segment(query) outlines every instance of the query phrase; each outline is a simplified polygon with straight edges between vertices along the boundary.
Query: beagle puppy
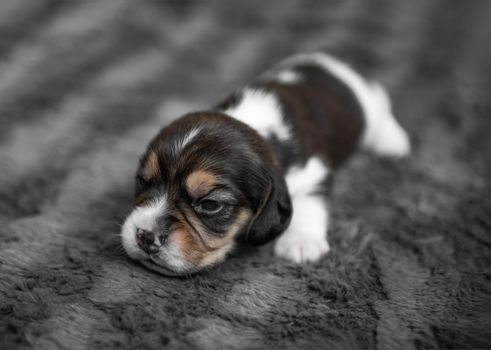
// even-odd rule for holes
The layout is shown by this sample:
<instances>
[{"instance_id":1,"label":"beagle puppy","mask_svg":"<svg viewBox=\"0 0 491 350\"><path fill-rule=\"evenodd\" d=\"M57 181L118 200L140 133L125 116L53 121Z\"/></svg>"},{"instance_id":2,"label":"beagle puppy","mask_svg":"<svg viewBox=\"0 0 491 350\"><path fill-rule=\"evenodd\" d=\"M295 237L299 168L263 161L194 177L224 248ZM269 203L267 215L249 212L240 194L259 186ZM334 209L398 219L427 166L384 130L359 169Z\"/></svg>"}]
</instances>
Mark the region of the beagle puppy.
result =
<instances>
[{"instance_id":1,"label":"beagle puppy","mask_svg":"<svg viewBox=\"0 0 491 350\"><path fill-rule=\"evenodd\" d=\"M400 157L410 153L410 139L393 116L388 95L378 83L367 81L347 64L322 51L296 55L285 60L250 83L239 89L213 108L184 115L161 130L149 144L137 170L134 209L126 219L121 232L122 243L128 255L150 269L166 275L177 275L193 273L222 262L237 244L246 243L259 246L276 239L274 249L276 256L298 263L316 261L330 250L327 238L329 220L326 189L333 172L357 149L366 149L380 155Z\"/></svg>"}]
</instances>

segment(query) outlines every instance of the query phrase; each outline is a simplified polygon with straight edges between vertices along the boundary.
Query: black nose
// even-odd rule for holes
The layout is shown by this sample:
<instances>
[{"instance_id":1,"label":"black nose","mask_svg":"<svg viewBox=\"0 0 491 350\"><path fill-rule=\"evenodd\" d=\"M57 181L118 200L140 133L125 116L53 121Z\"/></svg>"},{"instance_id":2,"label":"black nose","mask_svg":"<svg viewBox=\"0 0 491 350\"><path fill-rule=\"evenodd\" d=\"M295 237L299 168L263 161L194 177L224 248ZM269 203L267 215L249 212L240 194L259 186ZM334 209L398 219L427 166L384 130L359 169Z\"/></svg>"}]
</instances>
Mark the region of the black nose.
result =
<instances>
[{"instance_id":1,"label":"black nose","mask_svg":"<svg viewBox=\"0 0 491 350\"><path fill-rule=\"evenodd\" d=\"M138 228L137 227L136 236L136 240L139 247L149 254L153 254L158 252L159 251L159 247L153 243L155 243L155 235L153 232L146 230Z\"/></svg>"},{"instance_id":2,"label":"black nose","mask_svg":"<svg viewBox=\"0 0 491 350\"><path fill-rule=\"evenodd\" d=\"M137 232L137 238L143 242L149 245L153 243L155 239L155 236L153 232L146 230L142 229L138 229Z\"/></svg>"}]
</instances>

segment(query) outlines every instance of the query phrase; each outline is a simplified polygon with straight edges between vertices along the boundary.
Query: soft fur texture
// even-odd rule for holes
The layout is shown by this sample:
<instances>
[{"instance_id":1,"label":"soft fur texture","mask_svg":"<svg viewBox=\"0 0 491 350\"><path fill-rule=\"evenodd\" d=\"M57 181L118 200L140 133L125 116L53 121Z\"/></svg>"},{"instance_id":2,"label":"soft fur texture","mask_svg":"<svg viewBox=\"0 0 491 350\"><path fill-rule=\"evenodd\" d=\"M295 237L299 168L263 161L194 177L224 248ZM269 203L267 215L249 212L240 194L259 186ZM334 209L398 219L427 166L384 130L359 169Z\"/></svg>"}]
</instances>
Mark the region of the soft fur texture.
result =
<instances>
[{"instance_id":1,"label":"soft fur texture","mask_svg":"<svg viewBox=\"0 0 491 350\"><path fill-rule=\"evenodd\" d=\"M1 349L164 348L279 348L286 349L309 348L352 349L489 348L491 323L491 217L491 148L489 115L491 95L489 2L379 1L319 2L314 6L289 1L193 2L93 1L79 2L7 0L0 3L0 345ZM290 54L321 46L354 62L364 73L381 81L391 92L397 117L414 138L413 156L408 160L390 161L362 155L352 159L338 175L330 209L330 254L313 264L299 265L274 258L273 245L236 252L224 265L191 278L166 278L136 264L119 251L118 225L130 208L135 161L154 132L172 116L206 107L235 87Z\"/></svg>"}]
</instances>

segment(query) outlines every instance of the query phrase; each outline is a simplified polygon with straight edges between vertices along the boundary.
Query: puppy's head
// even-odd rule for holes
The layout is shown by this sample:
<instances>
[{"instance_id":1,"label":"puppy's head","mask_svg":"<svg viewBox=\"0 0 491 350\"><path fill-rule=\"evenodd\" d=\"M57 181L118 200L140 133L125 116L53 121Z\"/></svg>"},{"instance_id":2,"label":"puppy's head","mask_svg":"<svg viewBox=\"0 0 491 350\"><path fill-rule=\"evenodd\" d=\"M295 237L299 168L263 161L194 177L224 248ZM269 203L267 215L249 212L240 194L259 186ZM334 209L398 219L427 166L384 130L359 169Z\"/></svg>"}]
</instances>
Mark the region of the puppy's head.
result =
<instances>
[{"instance_id":1,"label":"puppy's head","mask_svg":"<svg viewBox=\"0 0 491 350\"><path fill-rule=\"evenodd\" d=\"M288 226L291 215L291 204L285 181L267 144L257 133L246 125L218 112L206 112L186 115L165 128L152 140L140 162L136 177L135 208L126 219L121 233L123 246L130 257L139 261L149 268L164 274L175 275L191 273L223 261L234 245L238 236L244 236L252 245L261 245L275 238Z\"/></svg>"}]
</instances>

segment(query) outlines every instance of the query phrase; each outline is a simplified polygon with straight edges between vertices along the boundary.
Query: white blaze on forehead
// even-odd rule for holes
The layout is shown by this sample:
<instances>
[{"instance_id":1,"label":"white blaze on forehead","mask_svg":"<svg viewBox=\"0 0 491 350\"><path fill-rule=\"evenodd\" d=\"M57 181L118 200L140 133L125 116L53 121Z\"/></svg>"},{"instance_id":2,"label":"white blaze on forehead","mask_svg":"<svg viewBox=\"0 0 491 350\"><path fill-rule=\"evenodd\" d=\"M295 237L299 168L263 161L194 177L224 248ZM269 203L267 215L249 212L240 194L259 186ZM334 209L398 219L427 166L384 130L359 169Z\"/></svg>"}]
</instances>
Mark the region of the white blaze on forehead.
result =
<instances>
[{"instance_id":1,"label":"white blaze on forehead","mask_svg":"<svg viewBox=\"0 0 491 350\"><path fill-rule=\"evenodd\" d=\"M179 151L180 151L188 144L199 134L200 130L199 128L193 128L186 134L181 138L179 138L176 142L174 146L174 151L176 155Z\"/></svg>"},{"instance_id":2,"label":"white blaze on forehead","mask_svg":"<svg viewBox=\"0 0 491 350\"><path fill-rule=\"evenodd\" d=\"M276 96L272 93L256 89L247 88L242 91L242 97L239 103L224 111L224 113L248 125L257 131L261 136L266 137L270 136L274 134L279 140L289 140L291 131L283 119L281 108Z\"/></svg>"},{"instance_id":3,"label":"white blaze on forehead","mask_svg":"<svg viewBox=\"0 0 491 350\"><path fill-rule=\"evenodd\" d=\"M129 256L135 259L142 258L144 255L138 246L135 237L137 228L149 231L154 231L156 227L158 218L166 214L167 206L166 196L161 196L161 197L147 204L147 205L135 208L126 219L121 230L122 244Z\"/></svg>"}]
</instances>

